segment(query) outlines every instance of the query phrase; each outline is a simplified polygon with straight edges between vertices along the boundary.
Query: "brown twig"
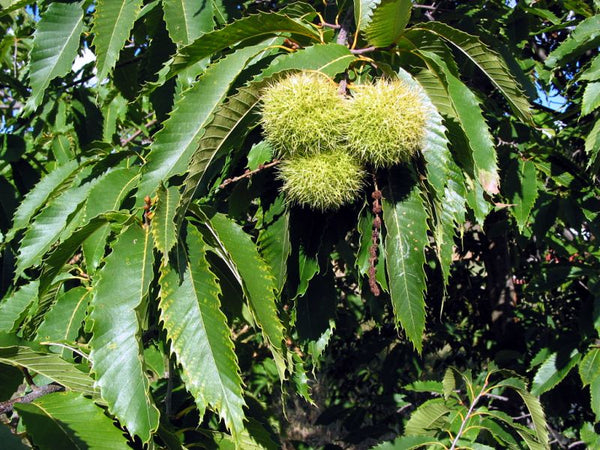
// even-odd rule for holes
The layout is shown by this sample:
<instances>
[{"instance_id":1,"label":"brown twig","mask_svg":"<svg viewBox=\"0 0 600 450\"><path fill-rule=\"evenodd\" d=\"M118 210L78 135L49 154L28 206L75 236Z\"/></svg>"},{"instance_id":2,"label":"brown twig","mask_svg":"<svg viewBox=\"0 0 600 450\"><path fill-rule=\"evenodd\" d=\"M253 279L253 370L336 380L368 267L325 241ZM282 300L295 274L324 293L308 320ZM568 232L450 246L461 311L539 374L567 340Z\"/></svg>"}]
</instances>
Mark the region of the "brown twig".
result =
<instances>
[{"instance_id":1,"label":"brown twig","mask_svg":"<svg viewBox=\"0 0 600 450\"><path fill-rule=\"evenodd\" d=\"M341 25L337 24L332 24L322 21L324 22L319 23L319 26L324 27L335 29L340 29L341 27Z\"/></svg>"},{"instance_id":2,"label":"brown twig","mask_svg":"<svg viewBox=\"0 0 600 450\"><path fill-rule=\"evenodd\" d=\"M369 276L369 284L371 292L376 296L379 296L381 292L376 277L377 271L376 267L378 260L379 238L381 231L381 226L382 222L380 216L382 211L381 202L382 194L378 187L375 175L373 174L374 191L371 195L373 199L372 206L372 211L375 217L374 216L372 227L372 243L369 250L369 268L368 272Z\"/></svg>"},{"instance_id":3,"label":"brown twig","mask_svg":"<svg viewBox=\"0 0 600 450\"><path fill-rule=\"evenodd\" d=\"M245 178L249 178L261 171L269 168L273 167L281 162L278 158L266 164L260 164L255 170L251 170L247 169L242 175L226 179L219 185L219 189L223 189L225 187L230 184L238 181Z\"/></svg>"},{"instance_id":4,"label":"brown twig","mask_svg":"<svg viewBox=\"0 0 600 450\"><path fill-rule=\"evenodd\" d=\"M52 384L44 386L38 387L36 386L31 393L27 394L22 397L20 397L2 402L0 402L0 414L6 414L12 412L16 403L30 403L36 399L51 393L61 391L65 389L62 386Z\"/></svg>"},{"instance_id":5,"label":"brown twig","mask_svg":"<svg viewBox=\"0 0 600 450\"><path fill-rule=\"evenodd\" d=\"M370 46L368 47L357 49L351 49L350 51L352 54L359 55L375 51L378 48L374 46Z\"/></svg>"}]
</instances>

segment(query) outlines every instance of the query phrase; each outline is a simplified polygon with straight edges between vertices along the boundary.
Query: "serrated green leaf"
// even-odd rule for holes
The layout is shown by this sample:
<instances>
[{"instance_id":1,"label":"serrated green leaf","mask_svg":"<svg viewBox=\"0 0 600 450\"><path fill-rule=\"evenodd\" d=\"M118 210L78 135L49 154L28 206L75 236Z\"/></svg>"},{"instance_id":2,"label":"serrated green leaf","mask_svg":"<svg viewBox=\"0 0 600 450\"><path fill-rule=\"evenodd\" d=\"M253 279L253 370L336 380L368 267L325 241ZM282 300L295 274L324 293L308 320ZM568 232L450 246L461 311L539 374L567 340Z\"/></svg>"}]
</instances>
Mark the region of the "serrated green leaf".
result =
<instances>
[{"instance_id":1,"label":"serrated green leaf","mask_svg":"<svg viewBox=\"0 0 600 450\"><path fill-rule=\"evenodd\" d=\"M56 354L39 353L26 346L10 346L0 348L0 363L11 365L17 367L23 367L34 373L38 373L71 390L82 393L86 395L96 395L93 385L94 381L89 375L79 370L72 364L63 360Z\"/></svg>"},{"instance_id":2,"label":"serrated green leaf","mask_svg":"<svg viewBox=\"0 0 600 450\"><path fill-rule=\"evenodd\" d=\"M531 393L534 395L540 395L554 388L559 382L563 380L573 367L575 367L581 358L581 354L575 349L569 353L561 352L560 357L558 352L551 353L547 359L542 364L537 371L533 379Z\"/></svg>"},{"instance_id":3,"label":"serrated green leaf","mask_svg":"<svg viewBox=\"0 0 600 450\"><path fill-rule=\"evenodd\" d=\"M447 400L452 394L456 388L456 381L455 376L454 369L450 368L446 370L444 377L442 381L444 398Z\"/></svg>"},{"instance_id":4,"label":"serrated green leaf","mask_svg":"<svg viewBox=\"0 0 600 450\"><path fill-rule=\"evenodd\" d=\"M277 13L261 13L238 20L218 30L205 34L189 45L180 49L173 59L170 66L166 66L166 77L170 78L191 65L222 50L247 40L287 33L304 36L319 42L319 35L315 29L298 21Z\"/></svg>"},{"instance_id":5,"label":"serrated green leaf","mask_svg":"<svg viewBox=\"0 0 600 450\"><path fill-rule=\"evenodd\" d=\"M434 53L422 51L422 55L430 60L443 73L451 100L459 123L467 138L472 154L479 182L486 192L490 194L497 194L499 190L499 177L495 150L492 136L482 114L479 100L465 84L453 74L443 60Z\"/></svg>"},{"instance_id":6,"label":"serrated green leaf","mask_svg":"<svg viewBox=\"0 0 600 450\"><path fill-rule=\"evenodd\" d=\"M595 56L591 62L589 67L581 74L580 79L590 81L596 81L600 79L600 55Z\"/></svg>"},{"instance_id":7,"label":"serrated green leaf","mask_svg":"<svg viewBox=\"0 0 600 450\"><path fill-rule=\"evenodd\" d=\"M157 133L146 163L138 191L142 195L152 195L160 183L167 180L171 175L184 173L191 158L198 146L201 137L205 134L206 126L211 119L216 107L222 102L234 81L240 72L256 54L265 49L270 43L265 42L260 44L242 49L224 58L210 67L198 81L178 99L170 116L165 122L163 128Z\"/></svg>"},{"instance_id":8,"label":"serrated green leaf","mask_svg":"<svg viewBox=\"0 0 600 450\"><path fill-rule=\"evenodd\" d=\"M588 168L595 166L598 161L598 156L600 153L600 119L595 122L595 123L591 131L588 135L585 141L585 150L589 157Z\"/></svg>"},{"instance_id":9,"label":"serrated green leaf","mask_svg":"<svg viewBox=\"0 0 600 450\"><path fill-rule=\"evenodd\" d=\"M120 429L114 425L112 419L104 414L104 411L91 400L73 392L57 392L42 397L29 404L15 404L16 407L28 433L37 447L49 449L55 448L59 442L62 449L117 450L130 448L125 437Z\"/></svg>"},{"instance_id":10,"label":"serrated green leaf","mask_svg":"<svg viewBox=\"0 0 600 450\"><path fill-rule=\"evenodd\" d=\"M25 197L15 212L13 219L13 226L6 236L6 241L11 241L16 233L28 225L31 219L51 198L64 189L64 186L70 184L74 174L79 168L78 161L71 161L58 167L40 180L30 192Z\"/></svg>"},{"instance_id":11,"label":"serrated green leaf","mask_svg":"<svg viewBox=\"0 0 600 450\"><path fill-rule=\"evenodd\" d=\"M449 408L444 403L443 399L435 399L427 401L418 407L412 414L405 427L405 435L427 435L429 429L435 425L438 421L451 412Z\"/></svg>"},{"instance_id":12,"label":"serrated green leaf","mask_svg":"<svg viewBox=\"0 0 600 450\"><path fill-rule=\"evenodd\" d=\"M75 3L68 3L52 2L38 23L30 58L30 85L33 91L27 102L26 109L31 112L37 108L42 101L45 90L53 79L67 74L71 69L79 47L80 35L83 29L83 2Z\"/></svg>"},{"instance_id":13,"label":"serrated green leaf","mask_svg":"<svg viewBox=\"0 0 600 450\"><path fill-rule=\"evenodd\" d=\"M77 338L85 316L90 297L91 291L81 286L69 290L58 297L55 303L49 311L45 314L44 319L37 331L36 342L59 342L64 341L71 342L75 342ZM56 352L66 359L68 350L63 347L57 347Z\"/></svg>"},{"instance_id":14,"label":"serrated green leaf","mask_svg":"<svg viewBox=\"0 0 600 450\"><path fill-rule=\"evenodd\" d=\"M96 64L98 71L98 80L104 80L114 67L118 59L120 51L124 46L142 6L143 0L99 0L95 6L94 20L92 31L94 35L93 43L97 59Z\"/></svg>"},{"instance_id":15,"label":"serrated green leaf","mask_svg":"<svg viewBox=\"0 0 600 450\"><path fill-rule=\"evenodd\" d=\"M247 159L247 168L250 170L256 170L261 164L265 164L273 159L274 149L267 141L263 140L258 143L259 144L254 144L248 152Z\"/></svg>"},{"instance_id":16,"label":"serrated green leaf","mask_svg":"<svg viewBox=\"0 0 600 450\"><path fill-rule=\"evenodd\" d=\"M428 242L427 235L427 214L420 193L419 187L415 185L414 174L403 172L389 175L387 185L384 190L383 207L383 215L386 232L385 243L386 263L390 292L396 324L400 323L407 336L419 353L422 348L422 337L425 327L425 309L424 292L426 288L425 277L423 266L425 261L424 250Z\"/></svg>"},{"instance_id":17,"label":"serrated green leaf","mask_svg":"<svg viewBox=\"0 0 600 450\"><path fill-rule=\"evenodd\" d=\"M515 218L520 231L522 232L528 220L531 211L538 195L537 182L537 174L535 164L531 161L526 161L519 158L511 160L511 167L507 175L504 191L509 203L513 206L509 209Z\"/></svg>"},{"instance_id":18,"label":"serrated green leaf","mask_svg":"<svg viewBox=\"0 0 600 450\"><path fill-rule=\"evenodd\" d=\"M244 401L242 395L242 381L226 316L221 312L219 297L221 292L215 276L211 271L206 259L206 246L197 230L189 226L187 238L189 261L182 255L178 259L182 267L176 268L171 265L165 266L160 280L161 290L159 307L164 328L171 343L171 349L182 369L182 377L186 387L193 396L199 409L201 422L206 407L214 408L237 439L244 428Z\"/></svg>"},{"instance_id":19,"label":"serrated green leaf","mask_svg":"<svg viewBox=\"0 0 600 450\"><path fill-rule=\"evenodd\" d=\"M381 0L379 4L375 9L372 14L371 20L364 30L368 43L373 46L378 47L386 47L396 42L403 32L410 19L412 4L411 0Z\"/></svg>"},{"instance_id":20,"label":"serrated green leaf","mask_svg":"<svg viewBox=\"0 0 600 450\"><path fill-rule=\"evenodd\" d=\"M589 114L600 106L600 82L592 82L587 85L584 92L582 102L582 116Z\"/></svg>"},{"instance_id":21,"label":"serrated green leaf","mask_svg":"<svg viewBox=\"0 0 600 450\"><path fill-rule=\"evenodd\" d=\"M297 51L293 53L281 55L274 59L272 63L261 73L257 80L265 79L283 71L290 70L312 70L321 72L331 77L333 77L347 69L351 63L357 59L346 46L334 43L327 44L318 44Z\"/></svg>"},{"instance_id":22,"label":"serrated green leaf","mask_svg":"<svg viewBox=\"0 0 600 450\"><path fill-rule=\"evenodd\" d=\"M152 276L153 246L150 232L134 222L118 238L99 275L99 279L94 288L91 317L93 337L90 343L91 349L90 357L96 377L96 385L100 388L101 396L108 403L109 409L132 434L140 437L144 443L151 439L152 432L158 428L159 413L153 402L149 390L149 383L143 367L138 318L136 310L147 293Z\"/></svg>"},{"instance_id":23,"label":"serrated green leaf","mask_svg":"<svg viewBox=\"0 0 600 450\"><path fill-rule=\"evenodd\" d=\"M139 169L136 167L113 170L99 179L98 183L91 190L85 206L85 225L94 218L105 213L118 210L126 196L134 187L139 178ZM91 273L96 270L105 252L106 241L110 232L110 225L107 223L101 226L86 238L82 245L83 252L87 269Z\"/></svg>"},{"instance_id":24,"label":"serrated green leaf","mask_svg":"<svg viewBox=\"0 0 600 450\"><path fill-rule=\"evenodd\" d=\"M289 232L290 218L289 211L286 206L284 197L280 195L266 212L262 224L262 228L259 233L257 241L262 255L265 260L268 264L275 281L277 288L277 292L281 292L286 281L287 277L287 261L291 251L291 245Z\"/></svg>"},{"instance_id":25,"label":"serrated green leaf","mask_svg":"<svg viewBox=\"0 0 600 450\"><path fill-rule=\"evenodd\" d=\"M163 6L164 18L170 38L176 43L180 45L188 45L203 34L212 31L214 26L214 4L210 2L199 2L195 0L162 0Z\"/></svg>"},{"instance_id":26,"label":"serrated green leaf","mask_svg":"<svg viewBox=\"0 0 600 450\"><path fill-rule=\"evenodd\" d=\"M15 0L11 1L2 1L0 5L1 6L0 11L0 18L8 14L26 6L30 4L34 3L34 0Z\"/></svg>"},{"instance_id":27,"label":"serrated green leaf","mask_svg":"<svg viewBox=\"0 0 600 450\"><path fill-rule=\"evenodd\" d=\"M600 377L596 378L590 385L590 396L591 402L590 400L592 411L594 412L597 422L600 418Z\"/></svg>"},{"instance_id":28,"label":"serrated green leaf","mask_svg":"<svg viewBox=\"0 0 600 450\"><path fill-rule=\"evenodd\" d=\"M406 450L417 449L421 447L430 445L431 446L437 444L438 440L434 438L427 436L403 436L398 438L391 442L385 442L378 445L372 448L372 450Z\"/></svg>"},{"instance_id":29,"label":"serrated green leaf","mask_svg":"<svg viewBox=\"0 0 600 450\"><path fill-rule=\"evenodd\" d=\"M166 188L162 185L160 185L157 192L157 201L151 228L154 239L155 248L159 250L163 255L163 261L166 265L169 259L168 254L177 241L177 232L174 220L177 206L179 202L180 196L178 189L176 186Z\"/></svg>"},{"instance_id":30,"label":"serrated green leaf","mask_svg":"<svg viewBox=\"0 0 600 450\"><path fill-rule=\"evenodd\" d=\"M273 355L282 381L285 377L286 365L282 348L284 328L278 316L274 292L276 288L274 280L266 265L260 256L256 246L242 228L224 215L218 214L211 218L210 222L225 250L230 257L242 281L245 294L248 300L255 319L262 331L263 336Z\"/></svg>"},{"instance_id":31,"label":"serrated green leaf","mask_svg":"<svg viewBox=\"0 0 600 450\"><path fill-rule=\"evenodd\" d=\"M524 389L517 389L517 393L521 396L531 416L535 428L535 432L539 441L545 449L550 448L549 442L549 438L546 421L543 409L539 399L526 390ZM520 433L522 437L524 435Z\"/></svg>"},{"instance_id":32,"label":"serrated green leaf","mask_svg":"<svg viewBox=\"0 0 600 450\"><path fill-rule=\"evenodd\" d=\"M582 382L584 386L592 383L596 378L600 376L600 349L594 348L587 353L584 357L579 364L579 372Z\"/></svg>"},{"instance_id":33,"label":"serrated green leaf","mask_svg":"<svg viewBox=\"0 0 600 450\"><path fill-rule=\"evenodd\" d=\"M415 392L419 392L436 393L443 396L443 385L441 382L430 380L426 380L424 381L416 381L405 386L405 389Z\"/></svg>"},{"instance_id":34,"label":"serrated green leaf","mask_svg":"<svg viewBox=\"0 0 600 450\"><path fill-rule=\"evenodd\" d=\"M505 63L499 55L484 44L476 37L460 31L440 22L430 22L416 25L410 29L421 29L426 30L444 39L454 46L460 51L488 77L494 86L496 86L507 100L516 114L523 120L528 123L532 123L532 121L529 103Z\"/></svg>"},{"instance_id":35,"label":"serrated green leaf","mask_svg":"<svg viewBox=\"0 0 600 450\"><path fill-rule=\"evenodd\" d=\"M33 265L38 265L41 261L42 256L49 250L51 246L61 235L69 222L69 217L80 208L94 184L96 179L83 185L68 190L55 199L44 209L36 216L32 224L27 230L20 245L17 260L16 274L18 276L22 274L24 270Z\"/></svg>"},{"instance_id":36,"label":"serrated green leaf","mask_svg":"<svg viewBox=\"0 0 600 450\"><path fill-rule=\"evenodd\" d=\"M561 45L550 53L545 61L546 67L554 68L562 65L582 53L595 46L600 38L600 14L599 14L581 21L567 39L561 43Z\"/></svg>"},{"instance_id":37,"label":"serrated green leaf","mask_svg":"<svg viewBox=\"0 0 600 450\"><path fill-rule=\"evenodd\" d=\"M374 9L378 6L381 0L354 0L354 14L356 29L358 31L364 30L368 25L371 21Z\"/></svg>"},{"instance_id":38,"label":"serrated green leaf","mask_svg":"<svg viewBox=\"0 0 600 450\"><path fill-rule=\"evenodd\" d=\"M23 286L9 297L5 298L0 305L0 330L8 333L15 332L30 306L34 303L38 295L39 283L37 279Z\"/></svg>"}]
</instances>

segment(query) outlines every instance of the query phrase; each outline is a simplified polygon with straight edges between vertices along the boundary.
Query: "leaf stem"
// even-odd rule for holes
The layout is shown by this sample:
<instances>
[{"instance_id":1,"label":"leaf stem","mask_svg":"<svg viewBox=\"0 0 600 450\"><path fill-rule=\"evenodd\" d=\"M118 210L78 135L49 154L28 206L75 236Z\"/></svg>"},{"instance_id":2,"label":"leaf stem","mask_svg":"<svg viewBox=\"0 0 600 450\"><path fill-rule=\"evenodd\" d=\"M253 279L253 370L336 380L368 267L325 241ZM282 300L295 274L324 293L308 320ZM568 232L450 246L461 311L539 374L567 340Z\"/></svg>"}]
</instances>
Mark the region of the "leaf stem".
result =
<instances>
[{"instance_id":1,"label":"leaf stem","mask_svg":"<svg viewBox=\"0 0 600 450\"><path fill-rule=\"evenodd\" d=\"M465 417L462 422L459 430L453 441L451 446L449 450L454 450L461 436L465 430L466 424L473 413L473 411L479 400L486 394L486 390L488 383L488 378L486 377L484 384L481 390L478 394L473 400Z\"/></svg>"},{"instance_id":2,"label":"leaf stem","mask_svg":"<svg viewBox=\"0 0 600 450\"><path fill-rule=\"evenodd\" d=\"M0 414L5 414L13 411L15 403L30 403L39 398L48 394L64 390L62 386L52 384L48 385L39 387L35 386L31 393L27 394L22 397L20 397L5 401L0 403Z\"/></svg>"}]
</instances>

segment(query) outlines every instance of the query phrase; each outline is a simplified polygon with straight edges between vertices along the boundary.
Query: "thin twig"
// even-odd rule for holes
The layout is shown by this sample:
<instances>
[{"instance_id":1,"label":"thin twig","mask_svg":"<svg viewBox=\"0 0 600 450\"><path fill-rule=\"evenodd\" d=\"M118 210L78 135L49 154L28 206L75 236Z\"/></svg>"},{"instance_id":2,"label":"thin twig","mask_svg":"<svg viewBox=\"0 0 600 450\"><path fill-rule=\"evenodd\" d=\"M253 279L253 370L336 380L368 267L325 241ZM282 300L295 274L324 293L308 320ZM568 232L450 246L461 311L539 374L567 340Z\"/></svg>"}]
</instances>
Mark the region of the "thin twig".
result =
<instances>
[{"instance_id":1,"label":"thin twig","mask_svg":"<svg viewBox=\"0 0 600 450\"><path fill-rule=\"evenodd\" d=\"M337 24L332 24L322 21L324 22L319 23L319 26L324 27L335 29L340 29L341 27L341 25Z\"/></svg>"},{"instance_id":2,"label":"thin twig","mask_svg":"<svg viewBox=\"0 0 600 450\"><path fill-rule=\"evenodd\" d=\"M36 386L32 392L21 397L2 402L0 402L0 414L5 414L13 411L15 403L30 403L35 400L41 397L51 393L61 391L65 389L62 386L51 384L44 386L38 387Z\"/></svg>"},{"instance_id":3,"label":"thin twig","mask_svg":"<svg viewBox=\"0 0 600 450\"><path fill-rule=\"evenodd\" d=\"M481 390L477 396L476 396L471 404L469 409L465 417L462 422L458 432L452 443L452 444L449 450L454 450L461 436L464 431L466 424L471 416L476 405L483 395L484 396L486 394L485 391L488 384L488 380L486 376L484 384Z\"/></svg>"},{"instance_id":4,"label":"thin twig","mask_svg":"<svg viewBox=\"0 0 600 450\"><path fill-rule=\"evenodd\" d=\"M368 47L357 49L351 49L350 51L352 54L359 55L375 51L378 48L374 46L370 46Z\"/></svg>"},{"instance_id":5,"label":"thin twig","mask_svg":"<svg viewBox=\"0 0 600 450\"><path fill-rule=\"evenodd\" d=\"M242 175L226 179L219 185L219 189L223 189L225 187L230 184L238 181L245 178L249 178L261 171L269 168L273 167L281 162L278 158L266 164L259 165L257 169L253 170L246 170Z\"/></svg>"}]
</instances>

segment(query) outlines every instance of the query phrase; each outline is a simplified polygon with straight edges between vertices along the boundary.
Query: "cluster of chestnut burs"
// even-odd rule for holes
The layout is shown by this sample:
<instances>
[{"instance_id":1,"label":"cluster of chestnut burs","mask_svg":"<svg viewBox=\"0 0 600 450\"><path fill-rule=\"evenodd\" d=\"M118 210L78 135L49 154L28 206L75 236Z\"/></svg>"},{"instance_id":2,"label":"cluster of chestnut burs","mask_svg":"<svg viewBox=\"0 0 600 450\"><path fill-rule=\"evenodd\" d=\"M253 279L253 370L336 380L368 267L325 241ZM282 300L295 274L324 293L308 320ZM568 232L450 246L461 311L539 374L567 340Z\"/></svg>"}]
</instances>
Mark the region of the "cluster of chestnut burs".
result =
<instances>
[{"instance_id":1,"label":"cluster of chestnut burs","mask_svg":"<svg viewBox=\"0 0 600 450\"><path fill-rule=\"evenodd\" d=\"M407 162L422 147L426 128L426 111L422 93L400 80L380 80L367 84L349 84L347 92L341 92L338 84L323 73L312 71L296 72L270 85L262 91L262 124L266 140L271 144L280 162L277 176L283 181L282 189L290 203L306 206L321 211L334 210L345 204L352 203L359 195L365 183L366 168L377 169Z\"/></svg>"}]
</instances>

